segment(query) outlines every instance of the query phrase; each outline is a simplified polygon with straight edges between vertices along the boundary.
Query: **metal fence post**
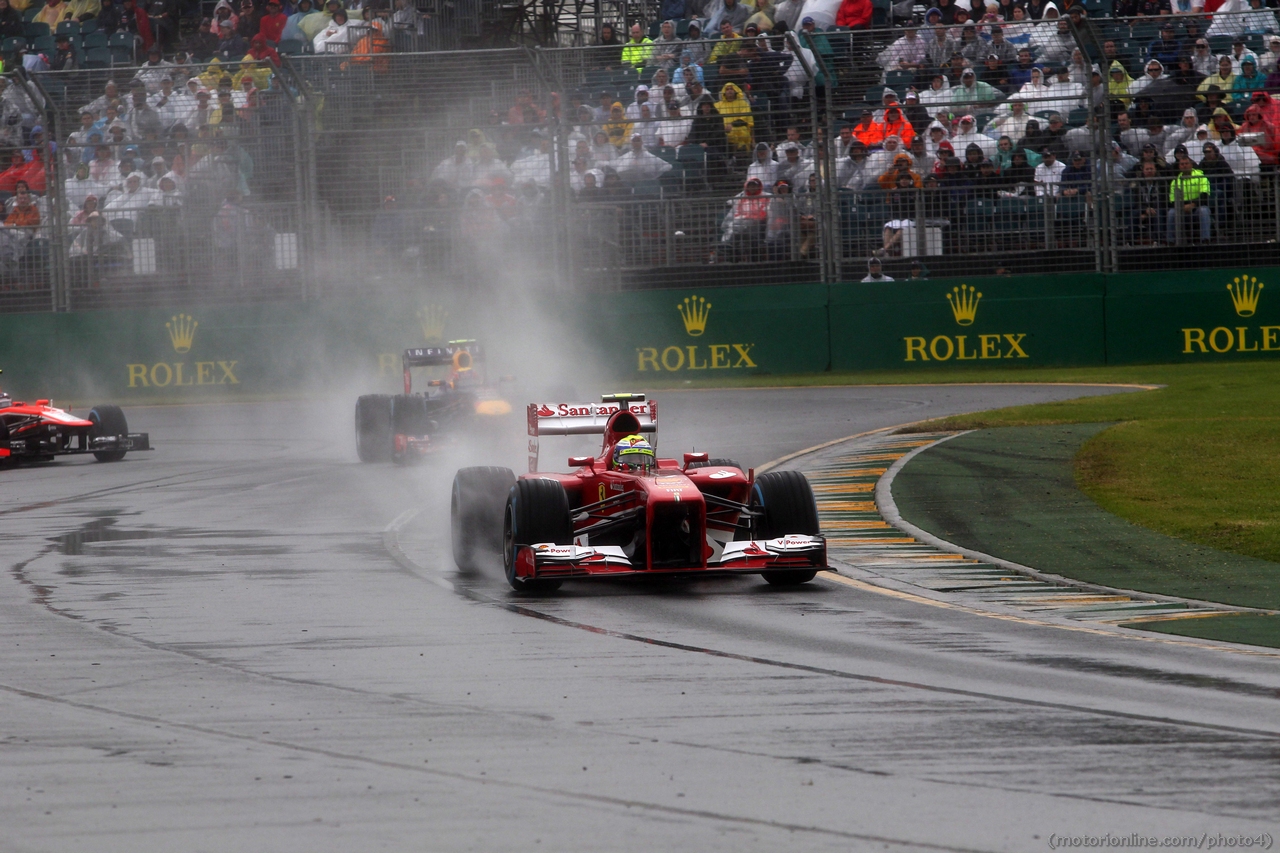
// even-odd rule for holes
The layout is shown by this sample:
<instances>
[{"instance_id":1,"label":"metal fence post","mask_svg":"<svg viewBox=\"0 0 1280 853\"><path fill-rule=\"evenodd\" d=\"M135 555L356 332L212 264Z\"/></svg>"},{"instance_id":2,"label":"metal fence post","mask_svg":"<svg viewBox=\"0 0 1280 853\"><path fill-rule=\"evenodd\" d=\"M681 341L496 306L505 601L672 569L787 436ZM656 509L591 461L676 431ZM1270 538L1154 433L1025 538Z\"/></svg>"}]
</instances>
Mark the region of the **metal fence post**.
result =
<instances>
[{"instance_id":1,"label":"metal fence post","mask_svg":"<svg viewBox=\"0 0 1280 853\"><path fill-rule=\"evenodd\" d=\"M63 138L64 134L50 95L37 79L20 66L11 79L16 79L30 102L42 113L45 130L42 154L46 173L46 207L51 223L41 223L42 229L48 227L49 241L47 264L50 286L50 310L55 311L69 311L71 307L69 276L67 265L67 223L69 219L64 208L61 164L50 141Z\"/></svg>"}]
</instances>

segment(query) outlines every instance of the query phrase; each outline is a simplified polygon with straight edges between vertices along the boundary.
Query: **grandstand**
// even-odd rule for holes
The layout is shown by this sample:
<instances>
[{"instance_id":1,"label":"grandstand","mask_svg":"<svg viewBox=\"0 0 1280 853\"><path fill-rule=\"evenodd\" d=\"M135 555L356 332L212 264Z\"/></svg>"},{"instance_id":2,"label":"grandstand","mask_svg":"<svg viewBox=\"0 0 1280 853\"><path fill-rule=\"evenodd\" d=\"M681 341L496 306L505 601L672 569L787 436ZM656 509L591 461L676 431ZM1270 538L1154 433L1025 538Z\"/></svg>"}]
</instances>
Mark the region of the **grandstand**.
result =
<instances>
[{"instance_id":1,"label":"grandstand","mask_svg":"<svg viewBox=\"0 0 1280 853\"><path fill-rule=\"evenodd\" d=\"M0 237L0 311L40 311L200 300L298 299L427 275L465 287L515 263L546 286L628 290L694 280L701 285L860 281L874 256L890 277L1141 270L1275 263L1280 252L1277 163L1280 159L1280 25L1269 7L1140 16L1126 5L992 3L937 9L848 0L840 7L871 12L868 25L820 27L803 3L727 8L722 1L677 4L704 17L657 21L654 8L563 0L538 7L451 4L449 14L396 1L338 15L332 0L325 11L285 10L278 35L249 3L233 26L183 24L167 44L112 21L20 22L1 45L8 69L0 95L0 198L7 207ZM617 39L598 45L603 24L617 23Z\"/></svg>"}]
</instances>

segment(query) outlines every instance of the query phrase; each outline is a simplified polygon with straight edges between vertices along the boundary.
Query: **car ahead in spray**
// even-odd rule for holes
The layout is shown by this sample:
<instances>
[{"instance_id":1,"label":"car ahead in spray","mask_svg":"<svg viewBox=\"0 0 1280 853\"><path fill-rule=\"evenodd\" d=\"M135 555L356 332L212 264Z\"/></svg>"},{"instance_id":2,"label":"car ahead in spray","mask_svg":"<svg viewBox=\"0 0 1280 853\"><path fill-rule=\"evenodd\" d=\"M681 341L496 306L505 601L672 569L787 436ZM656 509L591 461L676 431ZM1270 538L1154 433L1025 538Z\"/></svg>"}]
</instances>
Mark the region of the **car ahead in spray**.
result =
<instances>
[{"instance_id":1,"label":"car ahead in spray","mask_svg":"<svg viewBox=\"0 0 1280 853\"><path fill-rule=\"evenodd\" d=\"M792 585L807 582L828 565L813 493L807 480L796 471L776 471L755 476L730 459L710 459L707 453L684 453L683 463L645 451L652 461L638 466L618 462L657 440L657 405L640 393L602 396L602 403L528 405L529 473L517 478L510 469L491 467L463 468L456 473L451 496L451 529L454 560L462 570L476 570L478 557L486 547L501 551L508 583L518 591L554 590L566 579L653 575L761 574L771 585ZM573 473L538 472L539 437L600 434L603 446L599 455L569 457Z\"/></svg>"},{"instance_id":2,"label":"car ahead in spray","mask_svg":"<svg viewBox=\"0 0 1280 853\"><path fill-rule=\"evenodd\" d=\"M491 380L484 367L485 355L483 347L474 340L456 340L442 346L405 349L402 356L404 393L399 395L372 394L359 397L356 403L355 420L357 451L361 462L393 461L398 464L406 464L419 460L453 438L475 429L480 422L510 414L512 406L499 394L498 385L510 377ZM413 393L413 369L431 368L440 375L430 379L424 392Z\"/></svg>"},{"instance_id":3,"label":"car ahead in spray","mask_svg":"<svg viewBox=\"0 0 1280 853\"><path fill-rule=\"evenodd\" d=\"M62 409L55 408L50 399L38 399L33 403L12 400L8 394L0 390L0 463L15 464L52 461L56 456L92 453L99 462L118 462L130 451L151 450L148 433L130 433L124 413L115 405L101 405L93 407L86 418L79 418Z\"/></svg>"}]
</instances>

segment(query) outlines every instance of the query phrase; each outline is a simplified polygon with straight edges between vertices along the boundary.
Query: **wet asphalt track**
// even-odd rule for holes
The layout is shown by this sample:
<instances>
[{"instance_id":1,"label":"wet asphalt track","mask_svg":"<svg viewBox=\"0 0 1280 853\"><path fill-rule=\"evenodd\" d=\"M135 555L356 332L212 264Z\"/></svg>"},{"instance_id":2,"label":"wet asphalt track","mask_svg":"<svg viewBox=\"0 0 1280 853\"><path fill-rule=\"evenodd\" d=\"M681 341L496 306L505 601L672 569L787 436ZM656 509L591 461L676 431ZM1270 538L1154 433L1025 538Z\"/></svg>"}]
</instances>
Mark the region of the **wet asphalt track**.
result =
<instances>
[{"instance_id":1,"label":"wet asphalt track","mask_svg":"<svg viewBox=\"0 0 1280 853\"><path fill-rule=\"evenodd\" d=\"M111 466L80 459L0 474L0 828L0 851L713 850L1049 849L1056 835L1194 835L1203 850L1216 835L1280 830L1280 658L1199 644L1065 630L934 607L825 582L779 592L752 578L686 583L567 584L555 598L519 599L508 593L497 564L477 577L458 577L447 553L447 483L465 454L409 470L355 463L344 400L336 418L322 405L289 403L132 410L131 428L150 431L158 450ZM815 389L660 395L661 450L672 456L692 445L754 465L827 439L940 414L1096 392L1084 388L1001 387ZM572 447L549 440L546 462L558 466ZM506 452L520 463L518 434Z\"/></svg>"}]
</instances>

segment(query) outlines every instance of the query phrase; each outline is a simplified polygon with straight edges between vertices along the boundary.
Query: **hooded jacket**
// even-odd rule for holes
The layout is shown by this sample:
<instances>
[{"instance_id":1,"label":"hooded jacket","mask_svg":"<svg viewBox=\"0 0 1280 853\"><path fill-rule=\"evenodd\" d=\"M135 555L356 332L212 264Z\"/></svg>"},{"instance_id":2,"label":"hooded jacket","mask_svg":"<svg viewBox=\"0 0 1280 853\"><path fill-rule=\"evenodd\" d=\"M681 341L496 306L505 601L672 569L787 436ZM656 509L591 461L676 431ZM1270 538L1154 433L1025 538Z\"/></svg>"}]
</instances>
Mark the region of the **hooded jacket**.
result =
<instances>
[{"instance_id":1,"label":"hooded jacket","mask_svg":"<svg viewBox=\"0 0 1280 853\"><path fill-rule=\"evenodd\" d=\"M751 107L742 90L735 83L727 83L721 89L720 100L715 103L715 109L723 116L726 135L729 143L734 149L745 151L750 150L753 136L754 121L751 112ZM734 100L728 100L725 95L731 91L737 95Z\"/></svg>"},{"instance_id":2,"label":"hooded jacket","mask_svg":"<svg viewBox=\"0 0 1280 853\"><path fill-rule=\"evenodd\" d=\"M1124 66L1119 60L1114 60L1108 70L1108 94L1113 100L1118 100L1127 107L1131 100L1129 96L1131 87L1134 81ZM1122 76L1118 81L1114 75L1118 70Z\"/></svg>"}]
</instances>

